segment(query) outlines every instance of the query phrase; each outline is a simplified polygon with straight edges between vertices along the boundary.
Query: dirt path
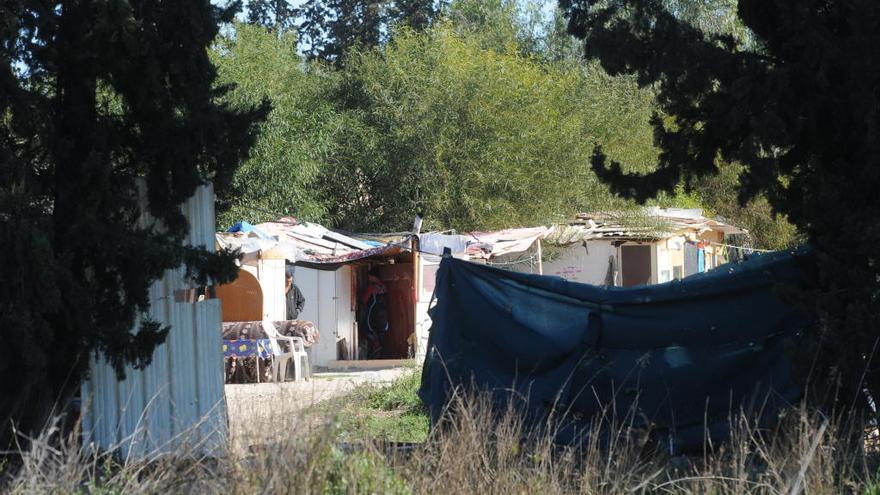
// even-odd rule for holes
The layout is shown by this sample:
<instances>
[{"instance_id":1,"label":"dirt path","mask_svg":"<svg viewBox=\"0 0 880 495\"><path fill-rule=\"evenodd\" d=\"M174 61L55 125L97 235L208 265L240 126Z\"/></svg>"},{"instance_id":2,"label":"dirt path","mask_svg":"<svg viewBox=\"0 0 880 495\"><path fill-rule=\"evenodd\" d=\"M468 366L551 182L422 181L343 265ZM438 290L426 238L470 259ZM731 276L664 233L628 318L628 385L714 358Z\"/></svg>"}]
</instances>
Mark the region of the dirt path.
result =
<instances>
[{"instance_id":1,"label":"dirt path","mask_svg":"<svg viewBox=\"0 0 880 495\"><path fill-rule=\"evenodd\" d=\"M315 422L302 417L303 411L313 405L345 394L363 383L386 384L392 382L404 372L406 368L390 368L377 370L341 372L315 373L309 381L254 384L233 384L225 386L231 438L232 444L237 448L246 448L252 445L265 443L276 439L280 431L296 431L303 428L313 428Z\"/></svg>"}]
</instances>

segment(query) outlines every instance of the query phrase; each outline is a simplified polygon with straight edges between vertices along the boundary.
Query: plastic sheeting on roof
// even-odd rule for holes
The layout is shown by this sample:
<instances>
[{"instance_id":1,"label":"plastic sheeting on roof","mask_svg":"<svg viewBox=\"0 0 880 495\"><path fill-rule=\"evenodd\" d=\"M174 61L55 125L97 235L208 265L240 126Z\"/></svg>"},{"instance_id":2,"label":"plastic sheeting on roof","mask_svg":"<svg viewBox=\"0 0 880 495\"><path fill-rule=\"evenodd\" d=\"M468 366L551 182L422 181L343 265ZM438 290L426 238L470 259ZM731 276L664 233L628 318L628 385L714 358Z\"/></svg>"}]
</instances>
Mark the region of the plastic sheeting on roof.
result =
<instances>
[{"instance_id":1,"label":"plastic sheeting on roof","mask_svg":"<svg viewBox=\"0 0 880 495\"><path fill-rule=\"evenodd\" d=\"M481 244L489 246L490 250L485 257L494 257L503 255L527 251L535 242L552 232L552 227L546 227L541 226L529 228L508 229L492 232L480 232L471 234ZM469 254L473 254L479 257L479 253L483 249L469 249Z\"/></svg>"},{"instance_id":2,"label":"plastic sheeting on roof","mask_svg":"<svg viewBox=\"0 0 880 495\"><path fill-rule=\"evenodd\" d=\"M334 232L318 224L301 222L291 217L286 217L273 222L262 223L255 226L241 222L235 226L235 231L216 233L216 244L223 249L237 249L244 253L246 259L254 257L263 252L271 250L282 253L287 260L294 264L321 269L335 269L344 264L372 256L397 254L403 249L409 249L410 236L397 237L394 242L378 245L372 241L364 241Z\"/></svg>"},{"instance_id":3,"label":"plastic sheeting on roof","mask_svg":"<svg viewBox=\"0 0 880 495\"><path fill-rule=\"evenodd\" d=\"M419 234L420 251L428 256L434 255L438 258L442 253L444 248L448 248L453 255L466 255L471 258L480 258L487 259L498 256L527 251L538 240L549 234L554 229L546 227L534 227L530 228L507 229L491 232L476 232L465 235L457 235L434 233Z\"/></svg>"},{"instance_id":4,"label":"plastic sheeting on roof","mask_svg":"<svg viewBox=\"0 0 880 495\"><path fill-rule=\"evenodd\" d=\"M804 250L758 256L737 265L725 265L711 272L666 284L625 289L605 288L570 282L560 278L512 272L445 257L437 273L435 306L420 394L436 422L456 387L486 389L498 407L504 408L512 401L522 409L526 423L540 428L551 415L564 415L557 439L567 444L585 441L593 420L614 410L621 416L612 418L649 431L673 451L690 450L701 446L707 430L714 441L726 435L728 414L758 404L762 420L771 421L779 411L800 397L801 389L784 349L813 325L811 319L783 301L776 292L779 284L797 284L801 279L800 262L809 262L810 254Z\"/></svg>"}]
</instances>

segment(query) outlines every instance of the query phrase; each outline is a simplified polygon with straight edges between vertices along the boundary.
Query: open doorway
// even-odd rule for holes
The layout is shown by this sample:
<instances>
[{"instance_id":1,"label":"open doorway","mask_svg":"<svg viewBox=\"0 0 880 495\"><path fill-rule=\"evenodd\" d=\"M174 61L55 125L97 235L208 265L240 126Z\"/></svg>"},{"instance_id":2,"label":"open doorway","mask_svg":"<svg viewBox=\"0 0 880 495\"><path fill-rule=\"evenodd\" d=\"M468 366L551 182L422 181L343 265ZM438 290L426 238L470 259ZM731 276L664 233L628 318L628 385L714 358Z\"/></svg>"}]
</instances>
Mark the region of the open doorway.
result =
<instances>
[{"instance_id":1,"label":"open doorway","mask_svg":"<svg viewBox=\"0 0 880 495\"><path fill-rule=\"evenodd\" d=\"M403 253L395 257L358 265L354 271L356 291L356 314L358 326L358 358L372 360L405 359L411 357L415 331L413 263L411 254Z\"/></svg>"}]
</instances>

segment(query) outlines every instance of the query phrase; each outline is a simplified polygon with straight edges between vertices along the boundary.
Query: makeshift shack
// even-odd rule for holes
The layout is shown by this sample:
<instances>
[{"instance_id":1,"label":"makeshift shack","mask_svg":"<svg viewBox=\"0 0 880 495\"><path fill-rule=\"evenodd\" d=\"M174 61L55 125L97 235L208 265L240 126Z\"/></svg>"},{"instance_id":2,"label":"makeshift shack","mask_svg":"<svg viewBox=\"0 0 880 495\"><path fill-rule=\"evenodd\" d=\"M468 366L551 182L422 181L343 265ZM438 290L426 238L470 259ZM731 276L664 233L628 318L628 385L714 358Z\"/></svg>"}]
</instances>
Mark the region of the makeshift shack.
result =
<instances>
[{"instance_id":1,"label":"makeshift shack","mask_svg":"<svg viewBox=\"0 0 880 495\"><path fill-rule=\"evenodd\" d=\"M82 445L91 449L113 450L118 447L122 459L146 458L153 459L160 455L172 453L183 447L207 456L216 456L226 451L227 431L227 417L222 375L222 365L220 325L220 302L192 284L183 265L168 271L149 288L149 317L169 329L164 342L156 347L150 364L144 367L126 366L124 379L120 379L113 367L102 355L90 355L90 372L82 387ZM183 204L181 209L189 224L189 232L185 241L188 245L213 249L215 195L211 184L197 188L192 197ZM153 220L144 214L139 220L140 227L150 227ZM201 291L201 297L189 297Z\"/></svg>"},{"instance_id":2,"label":"makeshift shack","mask_svg":"<svg viewBox=\"0 0 880 495\"><path fill-rule=\"evenodd\" d=\"M241 277L233 283L218 289L218 297L223 301L223 322L261 319L280 320L285 315L284 272L292 264L295 282L307 300L300 318L316 324L320 337L309 350L312 365L319 367L354 365L353 360L380 360L423 359L431 323L428 313L434 287L434 277L443 247L454 246L459 257L486 263L500 256L529 250L538 239L553 230L545 227L470 234L466 236L439 234L343 234L313 223L300 222L290 216L274 221L251 226L243 222L216 236L218 249L238 249L243 253ZM365 341L365 293L368 289L371 271L387 290L388 330L382 334L380 352L371 352Z\"/></svg>"},{"instance_id":3,"label":"makeshift shack","mask_svg":"<svg viewBox=\"0 0 880 495\"><path fill-rule=\"evenodd\" d=\"M744 234L744 230L704 216L701 209L647 208L641 214L603 213L578 214L575 221L566 225L557 225L542 238L543 253L537 248L524 252L496 258L494 264L514 271L558 276L570 281L597 285L629 287L662 283L707 271L728 261L728 236Z\"/></svg>"},{"instance_id":4,"label":"makeshift shack","mask_svg":"<svg viewBox=\"0 0 880 495\"><path fill-rule=\"evenodd\" d=\"M290 216L254 226L243 223L216 236L218 247L224 249L238 249L243 253L242 274L236 282L218 290L218 297L223 301L224 321L237 321L241 319L262 319L283 320L286 312L284 286L285 271L292 265L295 283L307 301L298 319L311 321L317 326L320 337L309 350L312 365L319 367L329 366L337 362L367 357L359 344L359 297L367 285L368 270L375 269L388 290L389 324L380 355L368 356L373 359L407 359L409 336L415 332L414 297L414 268L410 237L405 235L356 239L312 223L300 222Z\"/></svg>"},{"instance_id":5,"label":"makeshift shack","mask_svg":"<svg viewBox=\"0 0 880 495\"><path fill-rule=\"evenodd\" d=\"M217 295L223 302L223 321L236 321L240 318L282 320L285 313L284 279L285 265L293 265L295 282L307 300L300 318L314 322L321 337L309 351L314 367L341 366L352 360L397 360L412 357L423 360L431 324L428 313L434 291L435 277L445 247L457 258L527 273L543 273L589 284L627 286L665 282L710 269L725 261L724 236L745 231L705 217L700 210L649 209L642 219L649 219L643 227L632 227L633 222L621 222L619 214L581 215L571 224L461 234L440 232L384 234L345 234L289 217L253 226L241 222L228 232L217 233L218 248L242 250L242 276L231 287L220 287ZM370 272L376 274L387 290L388 330L382 337L381 353L368 352L364 340L364 297ZM542 242L549 252L542 253Z\"/></svg>"}]
</instances>

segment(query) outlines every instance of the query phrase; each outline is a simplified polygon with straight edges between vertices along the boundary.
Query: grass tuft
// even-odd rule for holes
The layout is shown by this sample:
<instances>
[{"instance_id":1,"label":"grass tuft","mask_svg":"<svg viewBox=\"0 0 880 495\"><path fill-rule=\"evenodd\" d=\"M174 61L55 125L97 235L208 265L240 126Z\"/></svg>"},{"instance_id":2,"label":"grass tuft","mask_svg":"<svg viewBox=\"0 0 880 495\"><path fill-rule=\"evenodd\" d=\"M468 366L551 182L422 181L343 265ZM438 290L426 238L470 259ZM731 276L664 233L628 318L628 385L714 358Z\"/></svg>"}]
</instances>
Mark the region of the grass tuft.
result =
<instances>
[{"instance_id":1,"label":"grass tuft","mask_svg":"<svg viewBox=\"0 0 880 495\"><path fill-rule=\"evenodd\" d=\"M339 442L367 442L371 441L420 443L427 440L430 424L426 409L417 395L421 377L420 370L414 369L407 371L391 384L384 385L374 384L362 384L345 396L331 400L312 409L308 414L313 416L334 418Z\"/></svg>"},{"instance_id":2,"label":"grass tuft","mask_svg":"<svg viewBox=\"0 0 880 495\"><path fill-rule=\"evenodd\" d=\"M361 387L345 398L312 410L312 415L323 413L322 421L280 414L282 404L260 403L269 414L252 418L227 450L210 459L181 447L171 455L158 455L126 460L119 451L93 452L80 446L76 434L63 438L55 425L50 425L16 460L3 467L0 493L119 494L250 494L495 493L590 494L647 493L680 494L703 493L720 494L857 493L880 495L875 455L863 442L859 422L803 407L792 408L774 429L759 429L746 416L732 416L732 438L721 444L707 444L701 455L671 457L650 441L647 435L606 418L596 421L590 441L577 447L558 446L552 442L553 424L539 430L528 428L514 409L497 410L486 395L457 393L441 426L429 431L423 409L414 400L418 379L415 372L386 387ZM403 450L387 444L386 440L404 441L424 437L421 445Z\"/></svg>"}]
</instances>

